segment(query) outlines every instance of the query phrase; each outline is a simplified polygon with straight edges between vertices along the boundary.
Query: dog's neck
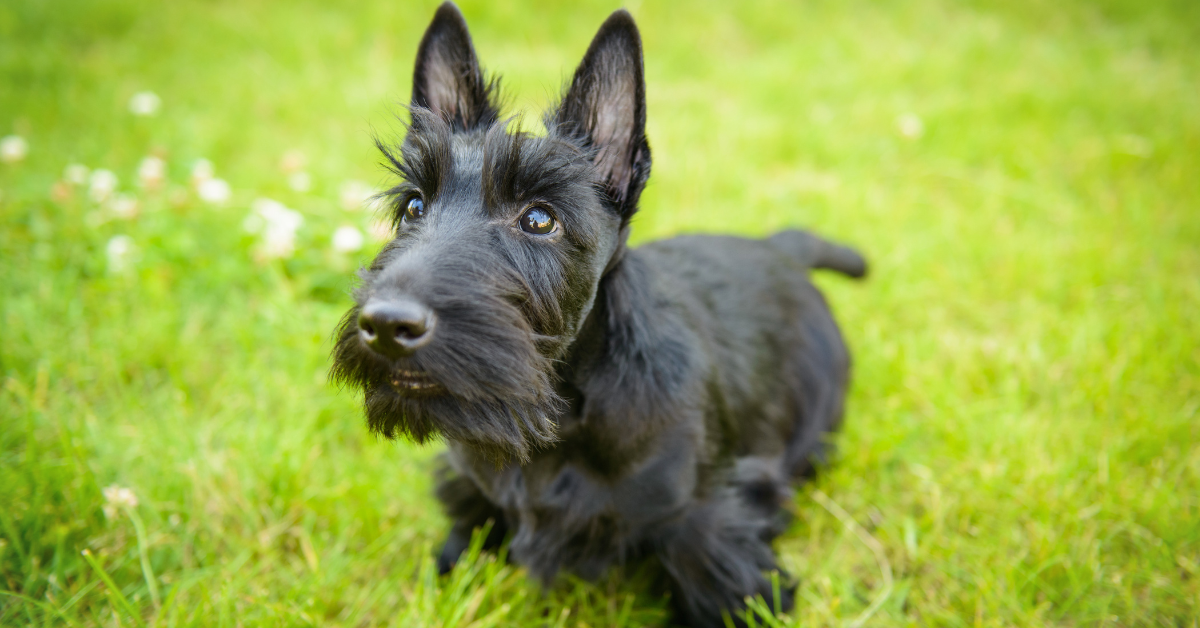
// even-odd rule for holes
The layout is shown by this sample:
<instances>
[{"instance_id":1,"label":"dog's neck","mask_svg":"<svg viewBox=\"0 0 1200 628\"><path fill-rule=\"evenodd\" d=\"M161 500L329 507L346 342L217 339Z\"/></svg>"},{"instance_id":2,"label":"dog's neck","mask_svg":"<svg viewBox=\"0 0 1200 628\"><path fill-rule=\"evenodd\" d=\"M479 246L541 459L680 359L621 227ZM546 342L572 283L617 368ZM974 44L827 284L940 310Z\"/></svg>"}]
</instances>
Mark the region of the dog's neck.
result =
<instances>
[{"instance_id":1,"label":"dog's neck","mask_svg":"<svg viewBox=\"0 0 1200 628\"><path fill-rule=\"evenodd\" d=\"M591 373L595 368L614 357L612 350L622 348L613 344L614 336L626 336L633 332L642 337L648 330L641 320L646 314L638 309L639 296L649 292L648 270L638 259L628 260L628 232L626 228L621 230L617 244L598 283L592 307L567 350L558 372L560 381L575 382L579 375Z\"/></svg>"},{"instance_id":2,"label":"dog's neck","mask_svg":"<svg viewBox=\"0 0 1200 628\"><path fill-rule=\"evenodd\" d=\"M628 247L628 240L630 233L629 225L624 225L619 232L616 246L610 257L609 261L601 275L601 283L600 287L602 290L604 279L624 260ZM598 293L597 298L600 298Z\"/></svg>"},{"instance_id":3,"label":"dog's neck","mask_svg":"<svg viewBox=\"0 0 1200 628\"><path fill-rule=\"evenodd\" d=\"M557 382L574 383L576 373L590 370L591 366L604 359L608 336L614 330L632 326L639 314L629 303L629 299L620 297L638 292L647 279L643 273L631 272L629 264L624 264L628 250L629 226L625 225L619 231L614 249L599 279L591 307L578 329L576 336L568 347L555 373Z\"/></svg>"},{"instance_id":4,"label":"dog's neck","mask_svg":"<svg viewBox=\"0 0 1200 628\"><path fill-rule=\"evenodd\" d=\"M592 433L604 433L612 442L606 444L616 452L638 447L659 429L674 422L685 406L680 397L687 394L683 383L691 380L685 375L693 363L691 346L682 335L684 331L680 321L655 309L655 281L653 268L634 250L626 250L623 241L610 268L600 281L594 306L556 372L559 392L569 403L570 409L563 423L578 422L596 428Z\"/></svg>"}]
</instances>

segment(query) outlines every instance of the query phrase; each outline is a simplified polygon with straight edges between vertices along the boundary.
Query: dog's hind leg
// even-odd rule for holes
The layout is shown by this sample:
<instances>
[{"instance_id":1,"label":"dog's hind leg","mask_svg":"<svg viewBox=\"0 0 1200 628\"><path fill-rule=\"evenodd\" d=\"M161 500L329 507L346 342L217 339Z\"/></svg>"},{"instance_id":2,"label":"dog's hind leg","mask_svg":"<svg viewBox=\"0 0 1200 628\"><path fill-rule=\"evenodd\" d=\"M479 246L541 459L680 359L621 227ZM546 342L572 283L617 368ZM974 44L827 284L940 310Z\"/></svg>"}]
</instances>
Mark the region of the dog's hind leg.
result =
<instances>
[{"instance_id":1,"label":"dog's hind leg","mask_svg":"<svg viewBox=\"0 0 1200 628\"><path fill-rule=\"evenodd\" d=\"M789 439L784 456L784 469L793 480L808 480L828 462L833 450L832 435L841 425L846 394L850 379L850 357L841 335L828 310L821 301L821 308L813 308L796 322L801 328L804 341L802 348L793 352L787 360L785 371L792 382L789 401L793 415L793 431ZM806 288L815 294L815 290L807 283Z\"/></svg>"},{"instance_id":2,"label":"dog's hind leg","mask_svg":"<svg viewBox=\"0 0 1200 628\"><path fill-rule=\"evenodd\" d=\"M805 401L803 410L798 415L797 428L788 444L784 457L784 468L793 481L806 481L815 477L817 471L828 463L830 457L834 452L834 445L831 440L833 433L840 426L843 413L843 401L844 387L835 388L833 384L818 388L810 388L811 397Z\"/></svg>"},{"instance_id":3,"label":"dog's hind leg","mask_svg":"<svg viewBox=\"0 0 1200 628\"><path fill-rule=\"evenodd\" d=\"M666 527L658 541L658 556L673 582L674 603L681 618L692 628L725 627L724 612L731 617L735 626L747 626L741 616L746 596L761 596L770 608L785 612L792 607L795 586L784 572L779 574L779 599L775 598L769 572L778 569L765 529L773 524L744 505L742 497L732 490L692 508L679 520Z\"/></svg>"},{"instance_id":4,"label":"dog's hind leg","mask_svg":"<svg viewBox=\"0 0 1200 628\"><path fill-rule=\"evenodd\" d=\"M469 547L474 530L490 525L482 548L486 550L495 549L501 545L508 531L504 512L489 500L469 478L458 474L443 460L443 467L439 470L436 496L442 503L447 516L452 519L451 529L437 559L439 574L445 575L453 568L462 553Z\"/></svg>"}]
</instances>

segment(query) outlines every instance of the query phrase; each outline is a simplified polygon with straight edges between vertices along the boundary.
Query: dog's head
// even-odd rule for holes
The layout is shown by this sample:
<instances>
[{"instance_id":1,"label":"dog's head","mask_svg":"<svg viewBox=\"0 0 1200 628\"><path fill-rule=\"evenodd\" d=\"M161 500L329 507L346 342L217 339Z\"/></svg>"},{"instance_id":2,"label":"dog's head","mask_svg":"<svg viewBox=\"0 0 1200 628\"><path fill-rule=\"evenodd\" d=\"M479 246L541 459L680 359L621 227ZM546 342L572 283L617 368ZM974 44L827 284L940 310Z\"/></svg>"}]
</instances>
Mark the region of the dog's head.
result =
<instances>
[{"instance_id":1,"label":"dog's head","mask_svg":"<svg viewBox=\"0 0 1200 628\"><path fill-rule=\"evenodd\" d=\"M498 114L494 87L481 72L463 16L449 1L439 8L420 45L416 60L408 133L397 151L380 146L401 181L387 193L392 202L395 237L361 274L355 302L339 328L331 374L338 380L363 389L369 428L387 437L406 435L421 443L438 434L474 447L498 459L526 459L532 450L552 443L562 403L554 392L554 363L564 356L594 304L601 277L620 260L631 219L650 170L650 152L645 137L645 98L640 38L632 17L625 11L614 12L598 31L559 106L546 115L546 135L512 132Z\"/></svg>"}]
</instances>

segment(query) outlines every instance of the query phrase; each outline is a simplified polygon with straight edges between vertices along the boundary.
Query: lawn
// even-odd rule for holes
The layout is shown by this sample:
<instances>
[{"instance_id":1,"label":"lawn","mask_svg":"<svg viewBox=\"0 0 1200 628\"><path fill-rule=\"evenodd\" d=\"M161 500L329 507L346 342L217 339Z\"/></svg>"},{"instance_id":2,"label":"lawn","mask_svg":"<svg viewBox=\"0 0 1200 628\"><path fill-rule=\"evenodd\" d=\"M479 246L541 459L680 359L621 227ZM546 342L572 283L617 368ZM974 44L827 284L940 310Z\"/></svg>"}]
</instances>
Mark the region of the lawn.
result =
<instances>
[{"instance_id":1,"label":"lawn","mask_svg":"<svg viewBox=\"0 0 1200 628\"><path fill-rule=\"evenodd\" d=\"M1200 626L1200 3L1126 0L956 0L666 3L630 1L644 38L654 172L634 228L635 243L697 230L758 235L800 224L861 248L873 264L867 282L819 275L855 355L855 379L835 465L796 495L796 522L778 544L782 562L800 581L798 609L768 625L827 626ZM347 307L353 272L379 245L365 194L390 182L370 141L398 137L417 42L436 5L432 2L10 0L0 4L0 327L0 625L144 626L637 626L667 622L668 606L643 570L588 583L565 578L549 593L496 556L475 554L446 579L436 578L431 555L446 525L430 492L437 450L368 436L356 396L326 381L332 329ZM533 129L614 3L472 2L461 3L485 67L503 72L510 109ZM263 228L264 215L293 221L282 240Z\"/></svg>"}]
</instances>

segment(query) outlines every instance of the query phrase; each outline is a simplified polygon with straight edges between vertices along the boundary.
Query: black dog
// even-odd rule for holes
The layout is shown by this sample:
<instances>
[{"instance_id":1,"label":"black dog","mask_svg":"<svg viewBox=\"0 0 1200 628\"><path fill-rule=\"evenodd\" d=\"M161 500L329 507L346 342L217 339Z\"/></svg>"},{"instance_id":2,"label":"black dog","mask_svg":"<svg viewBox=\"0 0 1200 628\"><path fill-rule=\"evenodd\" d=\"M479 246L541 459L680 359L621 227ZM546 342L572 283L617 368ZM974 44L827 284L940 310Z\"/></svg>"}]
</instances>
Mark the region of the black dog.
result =
<instances>
[{"instance_id":1,"label":"black dog","mask_svg":"<svg viewBox=\"0 0 1200 628\"><path fill-rule=\"evenodd\" d=\"M481 74L463 17L451 2L440 6L420 45L416 60L409 132L397 154L380 145L402 182L388 193L395 203L395 238L361 274L361 285L337 335L333 376L365 391L365 410L371 430L388 437L405 435L421 443L440 436L450 445L437 494L454 522L438 563L450 570L475 529L491 521L490 547L511 536L510 557L547 582L562 568L589 577L641 556L656 556L671 579L681 619L695 626L723 626L723 613L735 613L749 594L773 600L768 572L777 568L770 542L784 527L791 480L807 477L825 457L826 437L841 421L850 358L824 300L807 278L810 268L830 268L858 278L866 272L859 254L801 231L786 231L764 240L689 236L627 249L630 224L650 171L641 44L633 18L625 11L614 12L596 34L560 105L546 116L546 136L509 132L494 103L495 84ZM790 607L791 587L785 586L779 604Z\"/></svg>"}]
</instances>

